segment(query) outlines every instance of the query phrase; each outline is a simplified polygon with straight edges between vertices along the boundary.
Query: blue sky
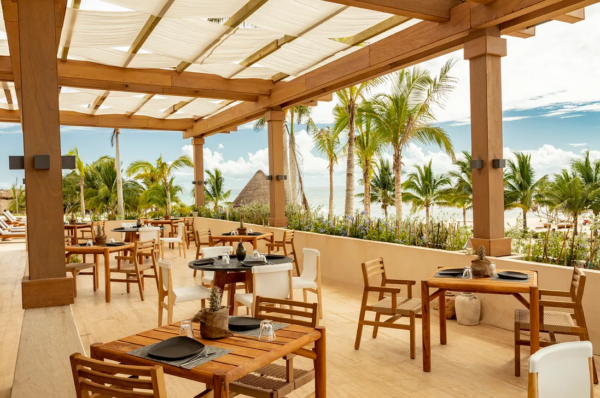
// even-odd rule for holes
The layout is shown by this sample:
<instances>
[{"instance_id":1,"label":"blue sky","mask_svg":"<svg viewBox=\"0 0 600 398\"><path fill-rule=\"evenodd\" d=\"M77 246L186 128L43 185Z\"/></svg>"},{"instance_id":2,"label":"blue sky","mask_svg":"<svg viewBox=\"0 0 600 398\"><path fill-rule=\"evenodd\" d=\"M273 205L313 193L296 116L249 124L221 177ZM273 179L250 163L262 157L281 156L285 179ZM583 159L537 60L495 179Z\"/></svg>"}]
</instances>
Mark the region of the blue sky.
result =
<instances>
[{"instance_id":1,"label":"blue sky","mask_svg":"<svg viewBox=\"0 0 600 398\"><path fill-rule=\"evenodd\" d=\"M573 25L557 22L548 23L538 27L536 37L528 39L508 38L508 56L502 60L503 76L504 137L505 157L510 157L512 151L524 151L532 154L533 163L539 175L557 172L579 156L584 149L589 148L594 158L600 158L600 52L597 44L600 40L600 4L586 8L586 20ZM268 170L267 137L266 131L254 132L250 125L244 125L237 132L208 137L205 147L205 168L219 167L223 170L228 188L241 188L258 169ZM468 62L462 60L462 51L421 64L435 75L445 60L451 57L459 60L451 73L460 80L445 109L435 110L439 123L450 134L457 152L470 149L469 96ZM183 140L180 132L153 132L122 129L121 150L124 167L136 159L156 160L161 154L168 161L184 153L191 154L190 140ZM60 130L63 153L76 146L85 161L90 162L104 155L115 156L110 144L111 129L64 127ZM8 171L8 156L23 154L20 125L0 124L0 188L8 188L15 179L24 177L22 171ZM314 152L310 138L303 130L305 126L297 126L299 147L304 159L304 170L307 187L327 187L326 162ZM438 172L446 172L453 167L449 158L437 148L411 145L404 154L407 168L433 159L434 169ZM332 121L331 110L335 102L322 103L313 110L316 123L326 124ZM187 189L191 188L192 170L183 170L178 176L178 182ZM335 185L344 185L343 159L335 172ZM384 91L388 88L384 85L378 89Z\"/></svg>"}]
</instances>

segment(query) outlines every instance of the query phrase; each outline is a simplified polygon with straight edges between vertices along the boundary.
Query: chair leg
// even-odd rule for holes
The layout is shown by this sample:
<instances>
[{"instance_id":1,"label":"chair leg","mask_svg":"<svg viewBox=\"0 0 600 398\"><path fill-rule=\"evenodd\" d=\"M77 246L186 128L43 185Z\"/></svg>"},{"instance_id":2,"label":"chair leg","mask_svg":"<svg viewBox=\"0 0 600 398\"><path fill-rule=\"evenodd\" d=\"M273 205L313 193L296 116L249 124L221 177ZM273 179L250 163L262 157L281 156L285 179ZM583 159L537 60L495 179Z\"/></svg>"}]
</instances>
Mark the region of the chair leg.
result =
<instances>
[{"instance_id":1,"label":"chair leg","mask_svg":"<svg viewBox=\"0 0 600 398\"><path fill-rule=\"evenodd\" d=\"M94 267L93 272L92 270L93 284L93 291L95 292L97 289L97 275L96 271L97 267Z\"/></svg>"},{"instance_id":2,"label":"chair leg","mask_svg":"<svg viewBox=\"0 0 600 398\"><path fill-rule=\"evenodd\" d=\"M173 304L172 300L169 300L167 307L168 314L167 315L168 324L172 324L173 322Z\"/></svg>"},{"instance_id":3,"label":"chair leg","mask_svg":"<svg viewBox=\"0 0 600 398\"><path fill-rule=\"evenodd\" d=\"M364 323L365 312L364 308L361 308L359 319L357 332L355 344L355 350L358 350L360 346L362 334Z\"/></svg>"},{"instance_id":4,"label":"chair leg","mask_svg":"<svg viewBox=\"0 0 600 398\"><path fill-rule=\"evenodd\" d=\"M195 278L197 274L197 270L194 270L193 277Z\"/></svg>"},{"instance_id":5,"label":"chair leg","mask_svg":"<svg viewBox=\"0 0 600 398\"><path fill-rule=\"evenodd\" d=\"M144 275L144 271L140 271L139 273L139 277L142 288L143 289L145 290L145 284Z\"/></svg>"},{"instance_id":6,"label":"chair leg","mask_svg":"<svg viewBox=\"0 0 600 398\"><path fill-rule=\"evenodd\" d=\"M307 303L308 301L308 291L306 289L302 289L303 293L303 302Z\"/></svg>"},{"instance_id":7,"label":"chair leg","mask_svg":"<svg viewBox=\"0 0 600 398\"><path fill-rule=\"evenodd\" d=\"M318 311L319 319L323 319L323 309L322 305L323 301L322 300L322 295L321 286L320 283L317 287L317 293L318 307Z\"/></svg>"},{"instance_id":8,"label":"chair leg","mask_svg":"<svg viewBox=\"0 0 600 398\"><path fill-rule=\"evenodd\" d=\"M515 323L514 329L515 357L515 376L520 376L520 346L519 342L520 338L520 325L519 323Z\"/></svg>"},{"instance_id":9,"label":"chair leg","mask_svg":"<svg viewBox=\"0 0 600 398\"><path fill-rule=\"evenodd\" d=\"M158 327L162 327L163 313L163 303L164 297L161 299L159 296L158 309Z\"/></svg>"},{"instance_id":10,"label":"chair leg","mask_svg":"<svg viewBox=\"0 0 600 398\"><path fill-rule=\"evenodd\" d=\"M374 326L373 333L373 338L376 338L378 333L378 326ZM380 313L376 313L375 320L375 322L380 322L381 315Z\"/></svg>"},{"instance_id":11,"label":"chair leg","mask_svg":"<svg viewBox=\"0 0 600 398\"><path fill-rule=\"evenodd\" d=\"M181 245L183 248L183 256L185 260L186 258L186 251L185 244L182 243Z\"/></svg>"},{"instance_id":12,"label":"chair leg","mask_svg":"<svg viewBox=\"0 0 600 398\"><path fill-rule=\"evenodd\" d=\"M74 297L77 297L77 272L72 272L73 281L74 293Z\"/></svg>"},{"instance_id":13,"label":"chair leg","mask_svg":"<svg viewBox=\"0 0 600 398\"><path fill-rule=\"evenodd\" d=\"M178 243L179 257L183 256L182 255L181 250L181 245L182 244Z\"/></svg>"},{"instance_id":14,"label":"chair leg","mask_svg":"<svg viewBox=\"0 0 600 398\"><path fill-rule=\"evenodd\" d=\"M141 301L144 301L144 296L143 289L144 291L143 285L143 281L142 283L143 278L142 274L140 272L136 272L138 288L139 288L140 295Z\"/></svg>"},{"instance_id":15,"label":"chair leg","mask_svg":"<svg viewBox=\"0 0 600 398\"><path fill-rule=\"evenodd\" d=\"M416 355L416 334L415 327L416 329L415 320L415 314L411 312L410 319L410 357L411 359L415 359Z\"/></svg>"},{"instance_id":16,"label":"chair leg","mask_svg":"<svg viewBox=\"0 0 600 398\"><path fill-rule=\"evenodd\" d=\"M128 282L126 283L127 293L130 293L130 283ZM126 274L126 279L130 279L130 274Z\"/></svg>"}]
</instances>

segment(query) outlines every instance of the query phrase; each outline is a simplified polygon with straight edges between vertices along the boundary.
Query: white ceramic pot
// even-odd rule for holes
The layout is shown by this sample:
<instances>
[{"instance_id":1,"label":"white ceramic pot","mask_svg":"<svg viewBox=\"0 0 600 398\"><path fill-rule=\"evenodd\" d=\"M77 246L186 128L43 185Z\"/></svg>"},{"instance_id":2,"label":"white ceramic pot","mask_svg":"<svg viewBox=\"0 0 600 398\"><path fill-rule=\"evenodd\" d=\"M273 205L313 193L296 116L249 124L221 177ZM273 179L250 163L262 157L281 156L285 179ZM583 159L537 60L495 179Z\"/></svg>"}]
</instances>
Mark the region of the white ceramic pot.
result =
<instances>
[{"instance_id":1,"label":"white ceramic pot","mask_svg":"<svg viewBox=\"0 0 600 398\"><path fill-rule=\"evenodd\" d=\"M456 297L455 305L457 322L461 325L470 326L478 325L480 320L481 312L481 303L479 298L473 293L462 293Z\"/></svg>"}]
</instances>

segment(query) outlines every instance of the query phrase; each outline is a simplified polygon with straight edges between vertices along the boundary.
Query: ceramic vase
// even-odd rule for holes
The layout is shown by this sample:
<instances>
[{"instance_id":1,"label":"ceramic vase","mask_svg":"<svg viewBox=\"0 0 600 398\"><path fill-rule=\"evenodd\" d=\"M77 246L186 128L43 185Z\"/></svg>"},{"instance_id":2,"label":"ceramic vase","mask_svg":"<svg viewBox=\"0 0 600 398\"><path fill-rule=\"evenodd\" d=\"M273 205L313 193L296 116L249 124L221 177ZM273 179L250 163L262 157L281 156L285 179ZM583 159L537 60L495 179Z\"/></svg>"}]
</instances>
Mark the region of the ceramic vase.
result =
<instances>
[{"instance_id":1,"label":"ceramic vase","mask_svg":"<svg viewBox=\"0 0 600 398\"><path fill-rule=\"evenodd\" d=\"M455 304L457 321L460 325L471 326L478 325L480 320L481 312L481 303L479 298L473 293L462 293L456 297Z\"/></svg>"},{"instance_id":2,"label":"ceramic vase","mask_svg":"<svg viewBox=\"0 0 600 398\"><path fill-rule=\"evenodd\" d=\"M239 261L243 261L246 257L246 251L242 242L239 242L236 252L236 257Z\"/></svg>"}]
</instances>

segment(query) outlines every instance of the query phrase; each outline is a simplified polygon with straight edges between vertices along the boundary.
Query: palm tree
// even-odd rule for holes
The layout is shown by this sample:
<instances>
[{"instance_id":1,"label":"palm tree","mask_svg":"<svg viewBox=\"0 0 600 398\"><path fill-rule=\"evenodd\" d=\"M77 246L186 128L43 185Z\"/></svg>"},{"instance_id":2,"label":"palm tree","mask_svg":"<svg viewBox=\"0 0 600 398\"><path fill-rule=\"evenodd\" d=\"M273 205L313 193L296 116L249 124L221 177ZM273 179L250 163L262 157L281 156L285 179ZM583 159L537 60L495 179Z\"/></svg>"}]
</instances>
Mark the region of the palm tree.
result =
<instances>
[{"instance_id":1,"label":"palm tree","mask_svg":"<svg viewBox=\"0 0 600 398\"><path fill-rule=\"evenodd\" d=\"M215 168L213 172L207 171L209 177L205 184L205 196L208 203L213 203L215 213L218 209L220 203L226 201L230 196L232 190L224 191L224 178L221 172L218 168Z\"/></svg>"},{"instance_id":2,"label":"palm tree","mask_svg":"<svg viewBox=\"0 0 600 398\"><path fill-rule=\"evenodd\" d=\"M570 174L567 170L563 170L562 173L555 175L554 181L544 193L545 201L553 208L558 209L565 214L573 219L574 227L574 234L577 234L578 223L578 219L581 214L590 208L600 195L600 188L594 185L586 185L578 176Z\"/></svg>"},{"instance_id":3,"label":"palm tree","mask_svg":"<svg viewBox=\"0 0 600 398\"><path fill-rule=\"evenodd\" d=\"M11 185L11 192L12 200L8 203L9 211L17 213L26 209L26 199L25 192L22 186L18 186L18 178L15 183Z\"/></svg>"},{"instance_id":4,"label":"palm tree","mask_svg":"<svg viewBox=\"0 0 600 398\"><path fill-rule=\"evenodd\" d=\"M145 189L140 198L140 204L142 207L156 209L165 209L167 204L166 190L161 183L154 183ZM183 193L183 188L181 186L174 183L174 177L169 178L169 191L171 195L171 204L177 204L181 202L177 194Z\"/></svg>"},{"instance_id":5,"label":"palm tree","mask_svg":"<svg viewBox=\"0 0 600 398\"><path fill-rule=\"evenodd\" d=\"M590 151L586 150L583 159L574 160L571 164L571 171L586 185L600 186L600 159L592 162L590 159ZM592 204L590 208L596 216L600 213L600 197L596 202Z\"/></svg>"},{"instance_id":6,"label":"palm tree","mask_svg":"<svg viewBox=\"0 0 600 398\"><path fill-rule=\"evenodd\" d=\"M449 60L442 68L438 77L431 77L429 72L418 68L406 69L388 76L392 86L391 93L379 94L365 105L365 112L368 117L372 117L375 127L385 138L386 143L393 147L393 167L395 178L395 200L396 212L398 220L402 220L402 151L412 142L419 142L425 144L436 144L455 160L454 153L450 137L442 128L430 125L434 120L432 108L436 106L443 106L448 95L454 88L456 80L448 74L456 61Z\"/></svg>"},{"instance_id":7,"label":"palm tree","mask_svg":"<svg viewBox=\"0 0 600 398\"><path fill-rule=\"evenodd\" d=\"M450 178L454 180L454 186L446 190L446 199L449 206L458 208L462 210L464 224L466 227L466 211L472 208L473 198L471 163L472 157L469 151L462 151L464 159L458 159L453 163L458 167L458 171L453 170L448 173Z\"/></svg>"},{"instance_id":8,"label":"palm tree","mask_svg":"<svg viewBox=\"0 0 600 398\"><path fill-rule=\"evenodd\" d=\"M411 202L414 210L418 210L425 209L426 215L426 223L429 224L430 218L430 208L434 205L444 203L445 186L451 183L450 177L442 175L434 175L432 168L432 160L426 165L420 165L414 166L416 171L409 174L408 179L402 186L408 192L403 192L402 201Z\"/></svg>"},{"instance_id":9,"label":"palm tree","mask_svg":"<svg viewBox=\"0 0 600 398\"><path fill-rule=\"evenodd\" d=\"M118 213L121 218L125 217L124 216L123 191L123 186L121 172L120 150L119 137L120 133L120 129L115 128L111 136L111 146L115 147L116 152L115 155L115 166L117 173L117 191L118 209Z\"/></svg>"},{"instance_id":10,"label":"palm tree","mask_svg":"<svg viewBox=\"0 0 600 398\"><path fill-rule=\"evenodd\" d=\"M171 193L169 181L175 171L185 167L193 167L193 163L189 156L183 155L171 162L163 162L162 154L157 160L155 164L142 160L134 161L127 170L127 174L139 180L160 182L166 194L166 216L171 216Z\"/></svg>"},{"instance_id":11,"label":"palm tree","mask_svg":"<svg viewBox=\"0 0 600 398\"><path fill-rule=\"evenodd\" d=\"M89 166L83 162L79 155L77 146L75 147L67 153L67 156L74 156L76 163L75 171L79 178L80 205L80 209L82 220L85 218L86 209L85 206L85 190L84 183L85 175Z\"/></svg>"},{"instance_id":12,"label":"palm tree","mask_svg":"<svg viewBox=\"0 0 600 398\"><path fill-rule=\"evenodd\" d=\"M310 116L312 112L312 108L308 106L297 105L284 111L286 120L289 118L289 122L285 124L285 128L289 136L289 143L284 138L284 146L283 150L284 160L284 173L289 174L289 197L285 200L293 203L297 203L297 195L300 194L303 207L308 210L309 206L304 189L302 173L302 157L296 144L295 138L294 127L296 123L307 123L307 133L310 134L310 129L317 129ZM257 120L254 125L254 131L265 129L266 124L264 117Z\"/></svg>"},{"instance_id":13,"label":"palm tree","mask_svg":"<svg viewBox=\"0 0 600 398\"><path fill-rule=\"evenodd\" d=\"M328 161L329 177L329 220L333 220L333 196L334 192L333 187L333 177L334 165L337 163L340 152L340 135L339 131L334 130L328 127L319 130L313 134L313 140L316 150L323 155L327 157Z\"/></svg>"},{"instance_id":14,"label":"palm tree","mask_svg":"<svg viewBox=\"0 0 600 398\"><path fill-rule=\"evenodd\" d=\"M527 230L527 214L535 205L535 198L546 176L544 176L537 180L535 178L535 172L531 164L531 155L520 153L515 153L516 157L516 161L508 160L508 170L505 174L504 178L505 192L505 209L521 208L523 211L523 229Z\"/></svg>"},{"instance_id":15,"label":"palm tree","mask_svg":"<svg viewBox=\"0 0 600 398\"><path fill-rule=\"evenodd\" d=\"M362 170L362 181L364 188L363 201L365 214L366 218L370 218L371 195L371 179L375 164L375 158L380 156L384 142L383 136L377 131L372 128L372 118L365 116L361 111L361 107L357 116L357 126L360 132L355 141L356 149L356 154L360 166Z\"/></svg>"},{"instance_id":16,"label":"palm tree","mask_svg":"<svg viewBox=\"0 0 600 398\"><path fill-rule=\"evenodd\" d=\"M395 188L393 172L389 161L380 159L377 167L377 171L374 175L371 181L371 203L380 203L386 220L388 216L388 207L394 205L395 199Z\"/></svg>"},{"instance_id":17,"label":"palm tree","mask_svg":"<svg viewBox=\"0 0 600 398\"><path fill-rule=\"evenodd\" d=\"M354 211L354 174L355 160L354 156L355 134L355 120L360 102L365 100L365 95L372 89L383 81L382 78L378 78L335 92L338 102L334 109L334 130L340 132L348 129L348 137L346 147L347 160L346 171L345 215L353 215Z\"/></svg>"}]
</instances>

